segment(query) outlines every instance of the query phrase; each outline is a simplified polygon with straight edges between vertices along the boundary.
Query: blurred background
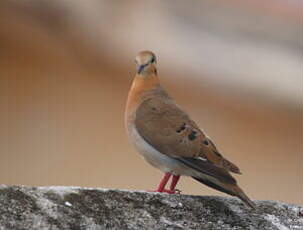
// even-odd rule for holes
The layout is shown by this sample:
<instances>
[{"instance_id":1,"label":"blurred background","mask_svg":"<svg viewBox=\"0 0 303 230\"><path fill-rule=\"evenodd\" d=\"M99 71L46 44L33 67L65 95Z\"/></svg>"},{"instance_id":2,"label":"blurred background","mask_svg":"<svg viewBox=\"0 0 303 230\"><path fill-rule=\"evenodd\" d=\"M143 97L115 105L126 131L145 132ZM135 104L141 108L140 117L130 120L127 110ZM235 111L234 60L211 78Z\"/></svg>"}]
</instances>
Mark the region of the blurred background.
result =
<instances>
[{"instance_id":1,"label":"blurred background","mask_svg":"<svg viewBox=\"0 0 303 230\"><path fill-rule=\"evenodd\" d=\"M158 57L158 70L163 85L178 102L209 135L228 159L240 166L243 175L236 176L241 186L252 199L279 200L303 205L303 2L298 0L238 0L168 1L42 0L14 1L2 0L0 6L0 184L40 185L68 185L139 190L154 189L162 176L161 172L148 165L138 154L128 142L123 123L126 98L135 72L134 57L139 50L146 49L154 51ZM188 178L182 178L178 187L184 194L223 195Z\"/></svg>"}]
</instances>

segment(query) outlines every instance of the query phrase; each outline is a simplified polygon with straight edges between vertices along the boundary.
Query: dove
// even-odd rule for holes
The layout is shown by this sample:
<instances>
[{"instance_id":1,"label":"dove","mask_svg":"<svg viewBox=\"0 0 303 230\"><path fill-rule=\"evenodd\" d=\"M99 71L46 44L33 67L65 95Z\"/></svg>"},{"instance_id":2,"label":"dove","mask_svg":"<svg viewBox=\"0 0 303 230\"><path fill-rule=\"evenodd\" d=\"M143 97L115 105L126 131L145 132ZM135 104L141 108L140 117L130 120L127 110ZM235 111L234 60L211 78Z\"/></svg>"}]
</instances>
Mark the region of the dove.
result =
<instances>
[{"instance_id":1,"label":"dove","mask_svg":"<svg viewBox=\"0 0 303 230\"><path fill-rule=\"evenodd\" d=\"M255 205L237 184L237 182L231 173L241 174L239 168L234 164L225 158L219 151L212 140L204 133L182 108L177 105L173 99L164 89L160 84L156 66L157 61L154 53L150 51L142 51L137 54L135 61L137 69L127 100L125 114L125 125L130 141L147 162L164 173L164 176L157 187L156 192L162 192L171 194L178 193L176 186L181 176L186 176L191 177L197 181L214 189L239 198L249 207L255 208ZM167 190L166 185L172 177L170 187Z\"/></svg>"}]
</instances>

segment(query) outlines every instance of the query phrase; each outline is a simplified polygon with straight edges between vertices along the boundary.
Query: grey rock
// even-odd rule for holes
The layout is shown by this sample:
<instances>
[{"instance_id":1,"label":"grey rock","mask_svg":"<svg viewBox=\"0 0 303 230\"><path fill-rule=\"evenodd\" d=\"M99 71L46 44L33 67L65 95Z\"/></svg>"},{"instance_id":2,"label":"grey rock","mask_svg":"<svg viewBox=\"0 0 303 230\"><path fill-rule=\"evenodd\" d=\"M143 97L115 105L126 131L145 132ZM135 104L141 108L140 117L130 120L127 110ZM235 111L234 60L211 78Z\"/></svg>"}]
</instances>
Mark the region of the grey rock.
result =
<instances>
[{"instance_id":1,"label":"grey rock","mask_svg":"<svg viewBox=\"0 0 303 230\"><path fill-rule=\"evenodd\" d=\"M246 229L299 230L303 230L303 224L302 207L274 201L256 201L257 209L253 210L246 207L242 202L235 198L227 198L212 196L169 195L163 194L133 191L83 188L77 187L35 187L9 186L1 185L0 190L0 229L125 229Z\"/></svg>"}]
</instances>

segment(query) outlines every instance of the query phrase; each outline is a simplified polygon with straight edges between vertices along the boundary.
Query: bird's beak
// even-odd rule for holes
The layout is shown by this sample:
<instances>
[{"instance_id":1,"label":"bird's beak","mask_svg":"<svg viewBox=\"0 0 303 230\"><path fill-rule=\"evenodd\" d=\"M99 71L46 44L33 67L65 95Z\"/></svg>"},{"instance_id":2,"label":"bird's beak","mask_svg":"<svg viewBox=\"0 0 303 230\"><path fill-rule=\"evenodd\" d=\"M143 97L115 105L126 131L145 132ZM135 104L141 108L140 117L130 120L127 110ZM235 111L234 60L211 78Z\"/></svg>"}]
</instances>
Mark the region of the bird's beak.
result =
<instances>
[{"instance_id":1,"label":"bird's beak","mask_svg":"<svg viewBox=\"0 0 303 230\"><path fill-rule=\"evenodd\" d=\"M137 70L138 74L142 74L141 73L143 70L147 65L147 64L143 65L140 65Z\"/></svg>"}]
</instances>

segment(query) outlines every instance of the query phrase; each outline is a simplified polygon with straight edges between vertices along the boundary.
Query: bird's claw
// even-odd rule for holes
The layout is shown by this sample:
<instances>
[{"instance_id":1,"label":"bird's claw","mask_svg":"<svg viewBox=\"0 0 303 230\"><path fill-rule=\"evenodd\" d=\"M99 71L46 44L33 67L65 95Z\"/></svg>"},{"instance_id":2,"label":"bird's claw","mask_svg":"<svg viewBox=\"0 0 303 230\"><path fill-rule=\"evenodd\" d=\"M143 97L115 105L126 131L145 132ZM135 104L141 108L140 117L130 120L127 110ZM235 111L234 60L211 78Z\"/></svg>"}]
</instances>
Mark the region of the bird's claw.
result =
<instances>
[{"instance_id":1,"label":"bird's claw","mask_svg":"<svg viewBox=\"0 0 303 230\"><path fill-rule=\"evenodd\" d=\"M167 189L162 190L164 191L152 190L147 190L147 192L157 192L161 193L174 194L181 194L182 191L178 189L171 190Z\"/></svg>"},{"instance_id":2,"label":"bird's claw","mask_svg":"<svg viewBox=\"0 0 303 230\"><path fill-rule=\"evenodd\" d=\"M169 190L164 189L163 191L164 193L173 194L181 194L181 190L177 189Z\"/></svg>"},{"instance_id":3,"label":"bird's claw","mask_svg":"<svg viewBox=\"0 0 303 230\"><path fill-rule=\"evenodd\" d=\"M175 189L175 193L177 194L181 194L182 191L178 189Z\"/></svg>"}]
</instances>

